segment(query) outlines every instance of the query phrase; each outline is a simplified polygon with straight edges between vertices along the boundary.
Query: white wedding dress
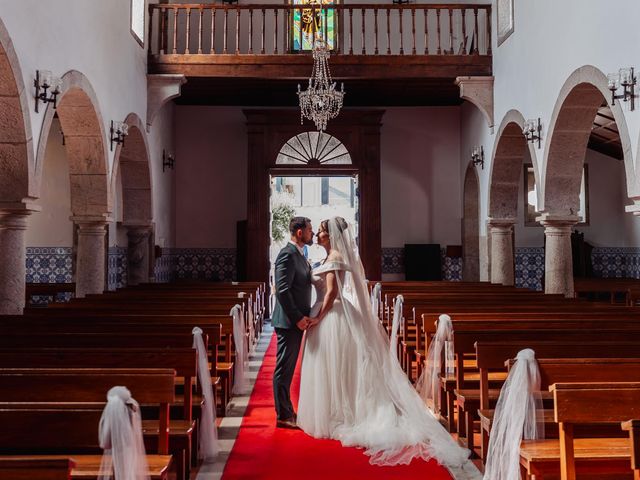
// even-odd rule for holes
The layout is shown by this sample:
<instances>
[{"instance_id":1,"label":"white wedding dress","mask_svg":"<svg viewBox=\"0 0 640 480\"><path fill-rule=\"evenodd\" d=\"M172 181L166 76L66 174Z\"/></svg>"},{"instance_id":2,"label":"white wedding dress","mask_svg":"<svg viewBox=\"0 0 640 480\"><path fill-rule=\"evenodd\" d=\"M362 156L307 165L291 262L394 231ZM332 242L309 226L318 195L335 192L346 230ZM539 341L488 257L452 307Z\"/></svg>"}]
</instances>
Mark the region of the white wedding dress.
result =
<instances>
[{"instance_id":1,"label":"white wedding dress","mask_svg":"<svg viewBox=\"0 0 640 480\"><path fill-rule=\"evenodd\" d=\"M301 370L301 383L297 419L300 428L312 437L338 439L345 446L363 447L372 464L381 465L408 464L413 458L434 459L446 467L461 467L466 461L470 452L459 447L428 409L403 372L397 360L389 351L389 341L377 319L371 312L361 262L349 229L338 229L333 218L329 223L332 251L325 264L314 270L312 279L317 295L316 304L312 307L311 316L318 315L326 290L326 274L331 271L336 272L339 294L332 307L319 324L307 331Z\"/></svg>"}]
</instances>

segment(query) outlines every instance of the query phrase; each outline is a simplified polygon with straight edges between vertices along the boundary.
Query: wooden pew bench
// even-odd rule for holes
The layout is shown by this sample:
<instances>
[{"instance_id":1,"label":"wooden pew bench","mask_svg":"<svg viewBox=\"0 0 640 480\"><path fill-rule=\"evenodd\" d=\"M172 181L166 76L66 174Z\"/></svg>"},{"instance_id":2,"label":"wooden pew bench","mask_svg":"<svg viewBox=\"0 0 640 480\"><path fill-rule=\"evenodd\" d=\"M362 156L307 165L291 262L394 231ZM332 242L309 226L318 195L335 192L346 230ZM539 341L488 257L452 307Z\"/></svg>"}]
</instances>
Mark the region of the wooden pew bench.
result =
<instances>
[{"instance_id":1,"label":"wooden pew bench","mask_svg":"<svg viewBox=\"0 0 640 480\"><path fill-rule=\"evenodd\" d=\"M514 341L507 338L500 342L480 342L476 343L477 362L480 373L480 390L464 390L463 394L473 400L462 406L466 413L478 405L482 436L482 459L486 460L486 455L490 430L493 419L494 407L499 395L499 390L491 390L490 375L496 372L506 372L509 364L513 361L519 351L528 348L534 350L537 360L544 363L549 359L610 358L640 358L640 342L610 342L596 341L588 342L580 341L572 343L567 340L557 342L545 341L536 341L534 337L527 341ZM547 436L557 436L552 410L545 410L545 431ZM547 393L548 385L543 383L542 388L543 394ZM614 371L609 378L617 378ZM562 377L553 377L557 381L561 381ZM561 371L557 371L557 375L561 375ZM595 374L600 375L601 371Z\"/></svg>"},{"instance_id":2,"label":"wooden pew bench","mask_svg":"<svg viewBox=\"0 0 640 480\"><path fill-rule=\"evenodd\" d=\"M171 369L149 369L119 368L88 369L84 368L52 369L45 368L39 369L15 368L17 369L0 369L0 401L5 403L36 402L52 403L57 402L102 402L106 400L106 393L112 386L119 385L127 386L136 400L142 405L152 406L154 420L143 419L143 429L147 451L156 452L163 454L171 453L174 457L178 479L188 479L192 449L192 436L195 426L195 421L170 419L169 406L175 399L174 388L175 371Z\"/></svg>"},{"instance_id":3,"label":"wooden pew bench","mask_svg":"<svg viewBox=\"0 0 640 480\"><path fill-rule=\"evenodd\" d=\"M523 474L528 479L535 475L536 480L548 478L560 474L562 480L573 480L586 474L597 475L597 478L613 478L618 479L633 478L633 472L631 468L631 451L627 438L586 438L576 439L574 435L574 425L588 423L605 423L618 424L626 418L639 416L640 412L640 383L592 383L556 383L550 387L554 400L554 414L560 433L560 439L528 440L522 441L520 449L520 462Z\"/></svg>"},{"instance_id":4,"label":"wooden pew bench","mask_svg":"<svg viewBox=\"0 0 640 480\"><path fill-rule=\"evenodd\" d=\"M0 478L15 480L69 480L72 476L72 471L76 466L76 462L69 457L57 456L0 456Z\"/></svg>"},{"instance_id":5,"label":"wooden pew bench","mask_svg":"<svg viewBox=\"0 0 640 480\"><path fill-rule=\"evenodd\" d=\"M629 446L631 457L631 467L634 471L634 480L640 480L640 420L635 419L633 420L629 420L622 422L621 426L623 431L629 431Z\"/></svg>"},{"instance_id":6,"label":"wooden pew bench","mask_svg":"<svg viewBox=\"0 0 640 480\"><path fill-rule=\"evenodd\" d=\"M40 454L48 458L57 453L62 458L71 457L75 464L70 477L74 480L97 480L100 473L101 451L98 442L98 431L104 403L79 403L71 404L59 403L49 404L43 403L33 404L17 403L12 405L0 404L0 422L3 426L3 433L0 437L0 458L5 456L28 459ZM169 480L172 467L172 455L147 454L150 478L154 480Z\"/></svg>"}]
</instances>

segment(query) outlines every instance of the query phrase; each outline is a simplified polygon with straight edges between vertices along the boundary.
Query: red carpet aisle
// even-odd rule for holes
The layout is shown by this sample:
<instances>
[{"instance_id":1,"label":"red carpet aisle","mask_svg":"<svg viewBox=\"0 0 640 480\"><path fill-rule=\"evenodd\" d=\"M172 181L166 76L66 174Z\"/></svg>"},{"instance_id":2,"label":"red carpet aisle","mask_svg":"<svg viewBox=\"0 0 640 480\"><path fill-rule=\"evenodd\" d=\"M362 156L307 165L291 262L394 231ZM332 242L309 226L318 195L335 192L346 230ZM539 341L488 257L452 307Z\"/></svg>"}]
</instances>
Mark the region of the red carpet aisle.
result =
<instances>
[{"instance_id":1,"label":"red carpet aisle","mask_svg":"<svg viewBox=\"0 0 640 480\"><path fill-rule=\"evenodd\" d=\"M257 479L275 479L279 480L296 479L400 479L451 480L449 473L435 462L414 461L409 466L385 467L370 466L367 456L361 450L353 448L343 448L338 441L313 439L299 430L275 429L276 419L272 391L272 375L275 364L276 344L274 335L265 356L236 441L225 468L222 480ZM292 389L294 404L298 403L299 367L295 374Z\"/></svg>"}]
</instances>

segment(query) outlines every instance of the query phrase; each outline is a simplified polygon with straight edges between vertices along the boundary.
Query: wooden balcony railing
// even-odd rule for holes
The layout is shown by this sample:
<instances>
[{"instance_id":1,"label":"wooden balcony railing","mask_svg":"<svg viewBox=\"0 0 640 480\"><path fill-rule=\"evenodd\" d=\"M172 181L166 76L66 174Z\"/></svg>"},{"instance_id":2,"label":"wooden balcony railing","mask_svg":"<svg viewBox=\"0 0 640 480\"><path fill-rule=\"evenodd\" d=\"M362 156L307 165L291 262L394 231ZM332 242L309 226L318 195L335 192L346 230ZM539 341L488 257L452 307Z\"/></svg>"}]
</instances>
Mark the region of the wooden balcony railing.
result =
<instances>
[{"instance_id":1,"label":"wooden balcony railing","mask_svg":"<svg viewBox=\"0 0 640 480\"><path fill-rule=\"evenodd\" d=\"M294 46L302 43L302 29L294 27L294 15L321 19L316 23L325 27L323 32L315 32L316 21L312 22L312 38L319 35L330 39L335 53L342 55L410 55L417 56L438 55L491 56L491 6L486 4L415 4L397 5L375 4L300 5L282 4L272 5L166 4L153 4L149 6L150 56L156 58L168 55L282 55L300 53ZM336 19L332 33L326 32L329 15Z\"/></svg>"}]
</instances>

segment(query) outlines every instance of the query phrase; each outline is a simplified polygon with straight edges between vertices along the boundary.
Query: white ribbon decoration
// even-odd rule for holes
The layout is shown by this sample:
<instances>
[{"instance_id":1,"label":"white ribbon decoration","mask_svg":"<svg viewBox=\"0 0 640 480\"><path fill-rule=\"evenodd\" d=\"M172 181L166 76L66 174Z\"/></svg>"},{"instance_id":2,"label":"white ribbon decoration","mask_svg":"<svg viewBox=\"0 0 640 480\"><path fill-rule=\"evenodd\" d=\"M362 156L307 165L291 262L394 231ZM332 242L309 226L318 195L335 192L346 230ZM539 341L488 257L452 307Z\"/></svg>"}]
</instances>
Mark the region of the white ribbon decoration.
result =
<instances>
[{"instance_id":1,"label":"white ribbon decoration","mask_svg":"<svg viewBox=\"0 0 640 480\"><path fill-rule=\"evenodd\" d=\"M539 439L544 438L544 422L540 389L541 382L539 368L536 360L534 351L530 349L520 351L506 381L501 390L494 414L493 423L490 434L488 453L484 476L484 480L520 480L520 447L521 439Z\"/></svg>"},{"instance_id":2,"label":"white ribbon decoration","mask_svg":"<svg viewBox=\"0 0 640 480\"><path fill-rule=\"evenodd\" d=\"M231 309L230 314L233 318L233 333L235 348L234 378L233 393L237 395L246 393L247 383L245 371L246 367L246 357L248 349L246 342L246 329L245 318L240 305L236 305Z\"/></svg>"},{"instance_id":3,"label":"white ribbon decoration","mask_svg":"<svg viewBox=\"0 0 640 480\"><path fill-rule=\"evenodd\" d=\"M122 386L117 386L110 389L107 394L107 402L101 417L99 427L99 445L104 450L102 458L98 480L149 480L148 469L143 439L139 404L132 398L129 390Z\"/></svg>"},{"instance_id":4,"label":"white ribbon decoration","mask_svg":"<svg viewBox=\"0 0 640 480\"><path fill-rule=\"evenodd\" d=\"M197 353L197 362L198 378L204 398L204 404L201 410L201 415L199 429L198 454L198 458L205 460L210 460L215 459L219 451L216 423L215 402L214 395L209 366L208 353L202 336L203 332L200 327L194 327L192 333L194 338L193 345ZM191 385L185 385L185 388L191 388Z\"/></svg>"},{"instance_id":5,"label":"white ribbon decoration","mask_svg":"<svg viewBox=\"0 0 640 480\"><path fill-rule=\"evenodd\" d=\"M450 315L443 314L439 316L436 334L430 345L426 354L426 364L416 387L427 405L431 404L435 413L440 412L440 374L442 370L442 352L446 347L446 370L453 372L453 329Z\"/></svg>"},{"instance_id":6,"label":"white ribbon decoration","mask_svg":"<svg viewBox=\"0 0 640 480\"><path fill-rule=\"evenodd\" d=\"M400 323L403 317L403 304L404 300L402 295L397 295L394 301L394 314L392 323L392 327L390 345L390 354L397 358L398 338L398 334Z\"/></svg>"},{"instance_id":7,"label":"white ribbon decoration","mask_svg":"<svg viewBox=\"0 0 640 480\"><path fill-rule=\"evenodd\" d=\"M379 309L381 298L381 283L377 282L374 286L371 292L371 305L372 311L378 319L380 314Z\"/></svg>"}]
</instances>

